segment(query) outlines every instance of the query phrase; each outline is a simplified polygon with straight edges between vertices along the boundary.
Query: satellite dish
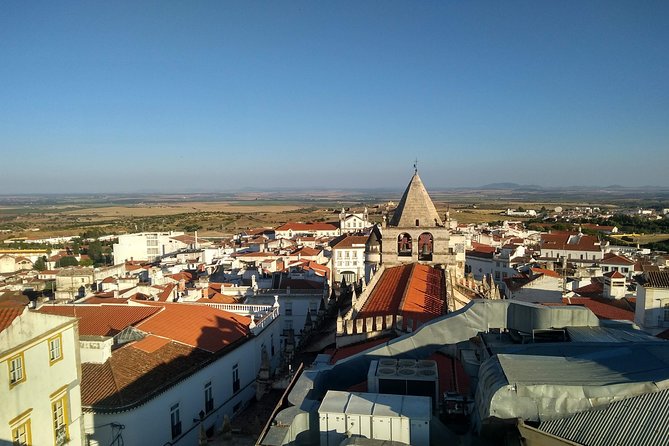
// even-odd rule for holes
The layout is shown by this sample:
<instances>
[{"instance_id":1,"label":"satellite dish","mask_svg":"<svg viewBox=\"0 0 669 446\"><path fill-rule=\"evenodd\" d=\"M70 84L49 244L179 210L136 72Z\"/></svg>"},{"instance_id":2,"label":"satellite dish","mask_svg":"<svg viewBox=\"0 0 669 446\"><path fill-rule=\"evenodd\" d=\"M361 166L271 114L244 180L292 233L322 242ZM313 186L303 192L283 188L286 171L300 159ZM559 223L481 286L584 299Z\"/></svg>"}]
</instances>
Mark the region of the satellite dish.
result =
<instances>
[{"instance_id":1,"label":"satellite dish","mask_svg":"<svg viewBox=\"0 0 669 446\"><path fill-rule=\"evenodd\" d=\"M555 207L554 211L557 213L561 213L563 210L563 208L559 206Z\"/></svg>"}]
</instances>

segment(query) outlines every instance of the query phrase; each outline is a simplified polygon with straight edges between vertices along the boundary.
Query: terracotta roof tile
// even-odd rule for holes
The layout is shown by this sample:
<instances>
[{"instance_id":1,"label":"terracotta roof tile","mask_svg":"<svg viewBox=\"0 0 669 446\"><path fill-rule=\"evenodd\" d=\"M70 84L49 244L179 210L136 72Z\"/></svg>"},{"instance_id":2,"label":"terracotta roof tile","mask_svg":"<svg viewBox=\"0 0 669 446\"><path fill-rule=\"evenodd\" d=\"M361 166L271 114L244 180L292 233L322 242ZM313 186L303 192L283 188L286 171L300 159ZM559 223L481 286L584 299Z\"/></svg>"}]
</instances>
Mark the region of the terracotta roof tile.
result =
<instances>
[{"instance_id":1,"label":"terracotta roof tile","mask_svg":"<svg viewBox=\"0 0 669 446\"><path fill-rule=\"evenodd\" d=\"M531 268L531 271L536 274L542 274L551 277L557 278L561 278L561 275L555 271L541 268Z\"/></svg>"},{"instance_id":2,"label":"terracotta roof tile","mask_svg":"<svg viewBox=\"0 0 669 446\"><path fill-rule=\"evenodd\" d=\"M102 364L82 363L82 405L100 411L115 411L134 406L150 399L163 390L172 386L196 371L213 358L211 354L177 342L169 342L148 353L130 344L115 350L110 359Z\"/></svg>"},{"instance_id":3,"label":"terracotta roof tile","mask_svg":"<svg viewBox=\"0 0 669 446\"><path fill-rule=\"evenodd\" d=\"M617 271L612 271L605 274L604 275L605 277L612 278L625 278L625 276L619 272Z\"/></svg>"},{"instance_id":4,"label":"terracotta roof tile","mask_svg":"<svg viewBox=\"0 0 669 446\"><path fill-rule=\"evenodd\" d=\"M634 265L635 262L623 256L618 255L613 253L606 253L601 261L602 265L603 264L626 265L624 266Z\"/></svg>"},{"instance_id":5,"label":"terracotta roof tile","mask_svg":"<svg viewBox=\"0 0 669 446\"><path fill-rule=\"evenodd\" d=\"M623 309L608 303L602 299L584 298L563 298L563 303L570 305L584 306L592 311L599 319L614 320L623 320L634 321L634 311L631 311Z\"/></svg>"},{"instance_id":6,"label":"terracotta roof tile","mask_svg":"<svg viewBox=\"0 0 669 446\"><path fill-rule=\"evenodd\" d=\"M386 269L357 316L358 319L373 316L394 315L399 314L403 316L404 324L408 324L410 318L414 325L414 329L423 323L441 315L443 311L443 297L445 285L442 273L439 269L420 264L409 264Z\"/></svg>"},{"instance_id":7,"label":"terracotta roof tile","mask_svg":"<svg viewBox=\"0 0 669 446\"><path fill-rule=\"evenodd\" d=\"M200 305L176 303L159 303L147 302L148 306L165 308L155 317L150 318L137 325L139 329L145 332L172 339L181 343L210 352L216 352L247 336L249 330L250 318L238 315L204 305Z\"/></svg>"},{"instance_id":8,"label":"terracotta roof tile","mask_svg":"<svg viewBox=\"0 0 669 446\"><path fill-rule=\"evenodd\" d=\"M639 281L645 288L669 288L669 271L646 271L641 277Z\"/></svg>"},{"instance_id":9,"label":"terracotta roof tile","mask_svg":"<svg viewBox=\"0 0 669 446\"><path fill-rule=\"evenodd\" d=\"M335 249L348 249L353 248L353 245L362 245L359 247L364 247L369 237L367 236L347 236L332 247Z\"/></svg>"},{"instance_id":10,"label":"terracotta roof tile","mask_svg":"<svg viewBox=\"0 0 669 446\"><path fill-rule=\"evenodd\" d=\"M0 332L10 326L13 321L25 311L25 307L17 307L11 306L13 307L0 307Z\"/></svg>"},{"instance_id":11,"label":"terracotta roof tile","mask_svg":"<svg viewBox=\"0 0 669 446\"><path fill-rule=\"evenodd\" d=\"M159 307L148 306L112 305L91 305L80 304L76 305L44 305L38 311L45 314L53 314L65 316L75 317L79 319L79 335L102 336L114 336L128 326L136 326L140 322L160 311Z\"/></svg>"},{"instance_id":12,"label":"terracotta roof tile","mask_svg":"<svg viewBox=\"0 0 669 446\"><path fill-rule=\"evenodd\" d=\"M131 344L131 347L139 349L147 353L151 353L157 350L163 346L171 342L170 339L163 338L151 335L149 335L138 341Z\"/></svg>"}]
</instances>

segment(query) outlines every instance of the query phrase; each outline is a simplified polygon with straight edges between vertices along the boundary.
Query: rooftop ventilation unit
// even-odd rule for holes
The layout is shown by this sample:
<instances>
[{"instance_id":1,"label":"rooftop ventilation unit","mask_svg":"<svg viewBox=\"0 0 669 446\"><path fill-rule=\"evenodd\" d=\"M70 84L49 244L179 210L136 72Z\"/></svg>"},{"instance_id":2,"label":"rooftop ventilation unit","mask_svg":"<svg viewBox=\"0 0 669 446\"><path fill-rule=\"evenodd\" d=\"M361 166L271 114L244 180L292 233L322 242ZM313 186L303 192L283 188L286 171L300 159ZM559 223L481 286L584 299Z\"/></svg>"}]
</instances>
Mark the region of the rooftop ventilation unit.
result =
<instances>
[{"instance_id":1,"label":"rooftop ventilation unit","mask_svg":"<svg viewBox=\"0 0 669 446\"><path fill-rule=\"evenodd\" d=\"M438 394L438 371L436 361L426 360L403 359L397 360L386 358L376 361L372 361L368 373L368 392L401 395L430 396L436 403Z\"/></svg>"}]
</instances>

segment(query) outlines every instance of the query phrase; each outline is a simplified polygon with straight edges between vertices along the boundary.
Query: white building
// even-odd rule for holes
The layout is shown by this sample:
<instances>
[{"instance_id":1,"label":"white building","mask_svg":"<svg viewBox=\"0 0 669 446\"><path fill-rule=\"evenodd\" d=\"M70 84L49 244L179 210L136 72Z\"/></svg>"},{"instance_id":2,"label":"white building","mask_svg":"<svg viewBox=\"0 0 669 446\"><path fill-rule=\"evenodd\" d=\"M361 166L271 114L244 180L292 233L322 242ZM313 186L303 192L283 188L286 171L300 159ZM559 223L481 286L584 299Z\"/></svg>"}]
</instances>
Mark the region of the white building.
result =
<instances>
[{"instance_id":1,"label":"white building","mask_svg":"<svg viewBox=\"0 0 669 446\"><path fill-rule=\"evenodd\" d=\"M0 308L0 383L2 406L0 410L0 443L20 445L59 445L66 444L83 445L82 430L83 420L82 416L79 359L79 346L77 338L77 320L71 317L44 315L24 308Z\"/></svg>"},{"instance_id":2,"label":"white building","mask_svg":"<svg viewBox=\"0 0 669 446\"><path fill-rule=\"evenodd\" d=\"M184 232L145 232L141 233L118 235L118 242L113 245L113 253L114 263L117 264L132 260L139 261L154 261L161 256L183 249L189 248L192 244L179 239L184 237Z\"/></svg>"},{"instance_id":3,"label":"white building","mask_svg":"<svg viewBox=\"0 0 669 446\"><path fill-rule=\"evenodd\" d=\"M669 327L669 271L660 271L658 272L645 272L638 281L635 314L635 323L646 331L653 333L658 333L663 331Z\"/></svg>"},{"instance_id":4,"label":"white building","mask_svg":"<svg viewBox=\"0 0 669 446\"><path fill-rule=\"evenodd\" d=\"M330 223L311 223L289 222L276 228L275 232L275 236L277 239L286 238L292 238L298 236L329 237L334 237L340 235L340 228Z\"/></svg>"},{"instance_id":5,"label":"white building","mask_svg":"<svg viewBox=\"0 0 669 446\"><path fill-rule=\"evenodd\" d=\"M367 209L366 207L362 213L347 213L343 207L339 217L339 221L341 234L350 233L359 233L374 225L369 222Z\"/></svg>"},{"instance_id":6,"label":"white building","mask_svg":"<svg viewBox=\"0 0 669 446\"><path fill-rule=\"evenodd\" d=\"M222 426L224 416L232 417L256 396L258 377L267 379L279 362L281 354L279 345L280 325L278 307L213 304L156 303L143 305L134 302L133 305L88 305L44 307L42 311L75 313L81 318L83 329L80 338L83 359L82 370L82 404L85 410L85 426L87 445L108 445L114 437L129 445L149 444L196 445L201 432L211 433Z\"/></svg>"},{"instance_id":7,"label":"white building","mask_svg":"<svg viewBox=\"0 0 669 446\"><path fill-rule=\"evenodd\" d=\"M538 303L562 303L563 281L561 276L554 271L536 268L532 268L528 274L507 278L503 280L503 288L506 298L525 302Z\"/></svg>"},{"instance_id":8,"label":"white building","mask_svg":"<svg viewBox=\"0 0 669 446\"><path fill-rule=\"evenodd\" d=\"M339 282L344 278L347 284L351 284L365 278L365 254L366 244L369 238L368 236L346 236L332 247L332 278L335 282Z\"/></svg>"}]
</instances>

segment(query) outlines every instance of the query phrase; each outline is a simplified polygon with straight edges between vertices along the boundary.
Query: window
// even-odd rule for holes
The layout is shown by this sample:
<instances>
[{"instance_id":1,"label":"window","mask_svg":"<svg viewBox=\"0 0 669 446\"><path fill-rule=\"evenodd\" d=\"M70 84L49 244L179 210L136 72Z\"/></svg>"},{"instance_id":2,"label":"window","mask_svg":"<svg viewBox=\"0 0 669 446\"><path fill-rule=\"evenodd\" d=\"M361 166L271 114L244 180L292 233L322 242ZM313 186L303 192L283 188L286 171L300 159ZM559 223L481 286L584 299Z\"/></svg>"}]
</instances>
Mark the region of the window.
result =
<instances>
[{"instance_id":1,"label":"window","mask_svg":"<svg viewBox=\"0 0 669 446\"><path fill-rule=\"evenodd\" d=\"M275 354L274 336L272 333L270 337L271 353L272 358Z\"/></svg>"},{"instance_id":2,"label":"window","mask_svg":"<svg viewBox=\"0 0 669 446\"><path fill-rule=\"evenodd\" d=\"M66 444L69 439L67 413L67 395L64 395L52 402L52 416L55 440L57 446Z\"/></svg>"},{"instance_id":3,"label":"window","mask_svg":"<svg viewBox=\"0 0 669 446\"><path fill-rule=\"evenodd\" d=\"M50 365L62 359L62 339L61 334L54 337L49 339L48 343L49 347L49 357Z\"/></svg>"},{"instance_id":4,"label":"window","mask_svg":"<svg viewBox=\"0 0 669 446\"><path fill-rule=\"evenodd\" d=\"M172 440L180 435L182 431L181 425L180 416L179 404L178 403L170 407L171 428Z\"/></svg>"},{"instance_id":5,"label":"window","mask_svg":"<svg viewBox=\"0 0 669 446\"><path fill-rule=\"evenodd\" d=\"M232 371L232 375L233 393L237 393L240 389L240 382L239 375L238 364L234 364Z\"/></svg>"},{"instance_id":6,"label":"window","mask_svg":"<svg viewBox=\"0 0 669 446\"><path fill-rule=\"evenodd\" d=\"M669 303L665 304L664 305L664 320L665 322L669 322Z\"/></svg>"},{"instance_id":7,"label":"window","mask_svg":"<svg viewBox=\"0 0 669 446\"><path fill-rule=\"evenodd\" d=\"M9 378L10 386L12 386L24 381L25 381L26 377L24 367L24 360L23 353L20 354L12 358L8 361L9 373Z\"/></svg>"},{"instance_id":8,"label":"window","mask_svg":"<svg viewBox=\"0 0 669 446\"><path fill-rule=\"evenodd\" d=\"M285 329L290 330L294 329L293 328L293 323L292 319L285 319L284 322Z\"/></svg>"},{"instance_id":9,"label":"window","mask_svg":"<svg viewBox=\"0 0 669 446\"><path fill-rule=\"evenodd\" d=\"M285 302L284 305L285 316L292 316L292 302Z\"/></svg>"},{"instance_id":10,"label":"window","mask_svg":"<svg viewBox=\"0 0 669 446\"><path fill-rule=\"evenodd\" d=\"M213 393L212 388L212 384L211 382L207 382L204 387L205 405L205 412L208 413L212 411L214 407Z\"/></svg>"},{"instance_id":11,"label":"window","mask_svg":"<svg viewBox=\"0 0 669 446\"><path fill-rule=\"evenodd\" d=\"M9 422L11 430L12 445L23 446L27 446L32 444L31 433L31 426L30 415L32 410L31 408Z\"/></svg>"},{"instance_id":12,"label":"window","mask_svg":"<svg viewBox=\"0 0 669 446\"><path fill-rule=\"evenodd\" d=\"M318 310L317 305L319 304L316 302L310 302L309 305L309 311L311 314L313 316L317 314Z\"/></svg>"}]
</instances>

